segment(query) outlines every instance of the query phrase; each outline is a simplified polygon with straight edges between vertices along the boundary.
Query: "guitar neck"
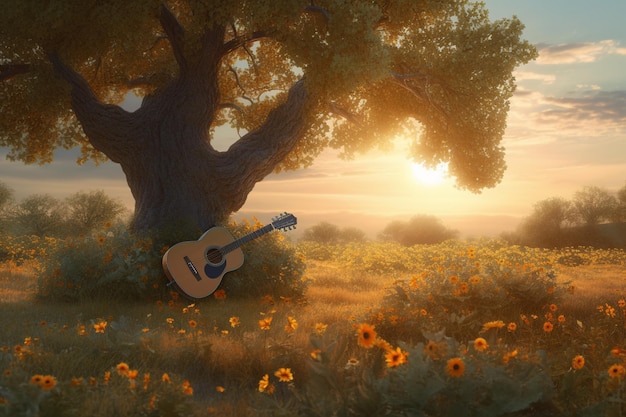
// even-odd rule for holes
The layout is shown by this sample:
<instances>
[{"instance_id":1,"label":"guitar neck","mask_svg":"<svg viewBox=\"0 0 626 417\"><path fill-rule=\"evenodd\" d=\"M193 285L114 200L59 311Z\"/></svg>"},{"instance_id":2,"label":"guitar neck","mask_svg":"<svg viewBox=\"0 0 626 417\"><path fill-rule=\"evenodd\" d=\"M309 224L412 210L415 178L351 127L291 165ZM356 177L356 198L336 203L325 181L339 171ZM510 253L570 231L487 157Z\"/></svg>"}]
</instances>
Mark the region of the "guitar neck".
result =
<instances>
[{"instance_id":1,"label":"guitar neck","mask_svg":"<svg viewBox=\"0 0 626 417\"><path fill-rule=\"evenodd\" d=\"M228 244L220 248L220 252L225 255L247 243L275 229L272 223L267 225L252 232L239 238Z\"/></svg>"}]
</instances>

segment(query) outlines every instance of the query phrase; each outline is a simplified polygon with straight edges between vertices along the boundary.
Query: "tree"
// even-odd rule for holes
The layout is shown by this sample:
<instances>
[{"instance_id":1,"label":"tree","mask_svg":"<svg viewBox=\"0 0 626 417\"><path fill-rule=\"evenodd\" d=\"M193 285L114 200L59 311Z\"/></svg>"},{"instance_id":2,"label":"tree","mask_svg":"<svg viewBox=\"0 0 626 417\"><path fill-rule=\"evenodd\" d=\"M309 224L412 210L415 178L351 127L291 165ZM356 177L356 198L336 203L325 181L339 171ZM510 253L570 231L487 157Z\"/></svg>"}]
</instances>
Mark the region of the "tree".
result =
<instances>
[{"instance_id":1,"label":"tree","mask_svg":"<svg viewBox=\"0 0 626 417\"><path fill-rule=\"evenodd\" d=\"M502 140L511 96L515 88L513 69L537 56L536 49L521 38L523 26L516 17L491 22L483 4L460 0L362 0L349 4L331 0L318 3L287 0L268 2L234 0L161 2L156 0L48 2L33 0L9 0L0 16L0 145L10 147L9 158L30 163L51 162L55 148L81 147L80 162L109 160L120 164L135 200L134 229L139 230L161 229L173 225L205 228L221 222L243 205L254 186L271 172L308 166L324 148L335 148L346 158L366 149L387 147L396 136L411 130L421 132L412 145L412 158L431 166L445 160L460 186L475 191L498 184L505 168ZM242 135L224 152L211 144L217 126L231 126ZM118 106L130 91L143 98L140 109L130 113Z\"/></svg>"},{"instance_id":2,"label":"tree","mask_svg":"<svg viewBox=\"0 0 626 417\"><path fill-rule=\"evenodd\" d=\"M607 190L603 188L595 186L586 186L574 194L573 201L574 212L579 219L587 226L594 226L603 221L610 221L615 215L618 203L616 198Z\"/></svg>"},{"instance_id":3,"label":"tree","mask_svg":"<svg viewBox=\"0 0 626 417\"><path fill-rule=\"evenodd\" d=\"M340 228L336 225L326 222L320 222L320 223L305 230L300 240L315 242L328 245L342 244L352 242L361 242L366 240L364 232L356 227L350 227Z\"/></svg>"},{"instance_id":4,"label":"tree","mask_svg":"<svg viewBox=\"0 0 626 417\"><path fill-rule=\"evenodd\" d=\"M557 247L564 244L564 232L563 228L572 220L572 202L558 197L553 197L548 199L540 201L534 205L534 211L529 217L525 219L520 227L522 238L526 244L543 247Z\"/></svg>"},{"instance_id":5,"label":"tree","mask_svg":"<svg viewBox=\"0 0 626 417\"><path fill-rule=\"evenodd\" d=\"M626 222L626 185L625 185L620 189L619 189L616 196L617 196L618 203L617 212L617 221L620 222Z\"/></svg>"},{"instance_id":6,"label":"tree","mask_svg":"<svg viewBox=\"0 0 626 417\"><path fill-rule=\"evenodd\" d=\"M47 236L57 236L63 233L64 208L60 200L46 194L35 194L25 198L16 206L11 216L12 227L17 234L21 234L36 235L40 237Z\"/></svg>"},{"instance_id":7,"label":"tree","mask_svg":"<svg viewBox=\"0 0 626 417\"><path fill-rule=\"evenodd\" d=\"M113 222L124 210L124 206L117 201L109 197L102 190L89 192L78 192L68 197L65 201L67 209L66 220L68 227L68 232L70 231L74 234L86 234L96 229L101 228L108 222Z\"/></svg>"},{"instance_id":8,"label":"tree","mask_svg":"<svg viewBox=\"0 0 626 417\"><path fill-rule=\"evenodd\" d=\"M418 215L413 217L407 222L398 220L390 222L383 230L379 237L383 240L391 240L396 241L405 246L411 246L417 244L436 244L458 236L458 231L446 228L437 217L430 215Z\"/></svg>"},{"instance_id":9,"label":"tree","mask_svg":"<svg viewBox=\"0 0 626 417\"><path fill-rule=\"evenodd\" d=\"M0 181L0 232L5 230L7 227L7 208L13 199L14 190L9 187L4 183Z\"/></svg>"}]
</instances>

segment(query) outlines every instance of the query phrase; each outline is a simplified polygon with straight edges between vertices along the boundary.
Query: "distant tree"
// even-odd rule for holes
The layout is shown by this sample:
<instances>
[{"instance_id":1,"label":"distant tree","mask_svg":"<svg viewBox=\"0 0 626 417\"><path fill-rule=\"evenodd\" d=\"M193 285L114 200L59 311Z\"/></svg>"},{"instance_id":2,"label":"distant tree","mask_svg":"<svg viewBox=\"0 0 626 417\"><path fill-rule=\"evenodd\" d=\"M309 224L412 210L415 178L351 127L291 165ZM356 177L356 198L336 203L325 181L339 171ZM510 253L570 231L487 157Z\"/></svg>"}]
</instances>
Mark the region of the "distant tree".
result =
<instances>
[{"instance_id":1,"label":"distant tree","mask_svg":"<svg viewBox=\"0 0 626 417\"><path fill-rule=\"evenodd\" d=\"M407 222L396 220L388 224L378 237L384 240L389 240L396 241L406 246L411 246L417 244L432 244L439 243L458 236L458 231L446 228L437 217L430 215L418 215L413 217Z\"/></svg>"},{"instance_id":2,"label":"distant tree","mask_svg":"<svg viewBox=\"0 0 626 417\"><path fill-rule=\"evenodd\" d=\"M618 204L617 198L611 194L608 190L595 186L587 186L575 193L573 199L573 211L575 215L581 223L587 226L594 226L603 221L609 221L614 218Z\"/></svg>"},{"instance_id":3,"label":"distant tree","mask_svg":"<svg viewBox=\"0 0 626 417\"><path fill-rule=\"evenodd\" d=\"M521 239L524 243L531 246L548 247L561 246L564 242L564 228L572 219L572 205L570 201L558 197L555 197L540 201L534 205L534 210L532 214L521 223L520 230Z\"/></svg>"},{"instance_id":4,"label":"distant tree","mask_svg":"<svg viewBox=\"0 0 626 417\"><path fill-rule=\"evenodd\" d=\"M13 199L14 191L8 186L4 183L0 181L0 231L5 231L7 226L7 208Z\"/></svg>"},{"instance_id":5,"label":"distant tree","mask_svg":"<svg viewBox=\"0 0 626 417\"><path fill-rule=\"evenodd\" d=\"M618 189L616 196L618 201L617 214L617 221L620 222L626 222L626 185L624 185L619 191Z\"/></svg>"},{"instance_id":6,"label":"distant tree","mask_svg":"<svg viewBox=\"0 0 626 417\"><path fill-rule=\"evenodd\" d=\"M365 241L365 233L360 229L353 227L340 228L336 225L326 222L322 222L305 230L301 238L302 241L310 241L319 243L332 245L353 242Z\"/></svg>"},{"instance_id":7,"label":"distant tree","mask_svg":"<svg viewBox=\"0 0 626 417\"><path fill-rule=\"evenodd\" d=\"M49 195L43 194L35 194L26 198L14 207L13 211L10 216L11 226L15 233L20 234L30 234L40 236L58 236L64 233L63 227L64 213L64 208L61 201Z\"/></svg>"},{"instance_id":8,"label":"distant tree","mask_svg":"<svg viewBox=\"0 0 626 417\"><path fill-rule=\"evenodd\" d=\"M66 198L65 203L67 211L66 214L66 221L68 228L68 234L85 234L102 227L108 222L113 222L125 209L123 205L119 202L106 195L103 190L87 192L78 192Z\"/></svg>"}]
</instances>

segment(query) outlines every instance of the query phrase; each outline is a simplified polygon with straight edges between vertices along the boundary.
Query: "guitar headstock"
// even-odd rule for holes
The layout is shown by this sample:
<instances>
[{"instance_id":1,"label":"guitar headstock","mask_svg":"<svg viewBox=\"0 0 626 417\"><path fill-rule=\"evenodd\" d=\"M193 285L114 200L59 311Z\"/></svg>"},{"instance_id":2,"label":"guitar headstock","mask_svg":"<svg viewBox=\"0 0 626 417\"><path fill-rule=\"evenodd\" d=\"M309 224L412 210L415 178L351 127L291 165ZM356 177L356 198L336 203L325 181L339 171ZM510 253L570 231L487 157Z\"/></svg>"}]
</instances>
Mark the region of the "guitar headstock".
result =
<instances>
[{"instance_id":1,"label":"guitar headstock","mask_svg":"<svg viewBox=\"0 0 626 417\"><path fill-rule=\"evenodd\" d=\"M288 230L294 229L297 222L296 217L289 213L285 212L273 218L272 225L275 229Z\"/></svg>"}]
</instances>

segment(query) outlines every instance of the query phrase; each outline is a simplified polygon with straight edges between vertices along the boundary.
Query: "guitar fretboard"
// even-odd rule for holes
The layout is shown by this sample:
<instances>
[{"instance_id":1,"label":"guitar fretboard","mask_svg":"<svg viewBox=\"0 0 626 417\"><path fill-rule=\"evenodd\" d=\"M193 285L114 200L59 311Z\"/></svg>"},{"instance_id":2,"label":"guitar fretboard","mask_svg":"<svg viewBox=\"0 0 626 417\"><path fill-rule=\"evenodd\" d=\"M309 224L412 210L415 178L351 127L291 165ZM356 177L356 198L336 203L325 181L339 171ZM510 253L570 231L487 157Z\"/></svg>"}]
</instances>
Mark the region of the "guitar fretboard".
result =
<instances>
[{"instance_id":1,"label":"guitar fretboard","mask_svg":"<svg viewBox=\"0 0 626 417\"><path fill-rule=\"evenodd\" d=\"M228 244L224 246L219 249L220 253L224 256L232 251L249 242L275 229L272 223L267 225L252 232L239 238Z\"/></svg>"}]
</instances>

